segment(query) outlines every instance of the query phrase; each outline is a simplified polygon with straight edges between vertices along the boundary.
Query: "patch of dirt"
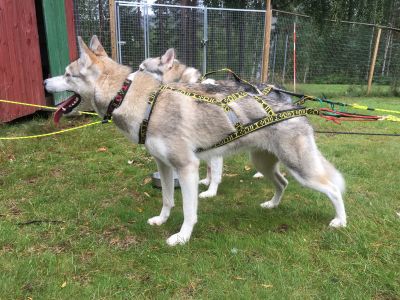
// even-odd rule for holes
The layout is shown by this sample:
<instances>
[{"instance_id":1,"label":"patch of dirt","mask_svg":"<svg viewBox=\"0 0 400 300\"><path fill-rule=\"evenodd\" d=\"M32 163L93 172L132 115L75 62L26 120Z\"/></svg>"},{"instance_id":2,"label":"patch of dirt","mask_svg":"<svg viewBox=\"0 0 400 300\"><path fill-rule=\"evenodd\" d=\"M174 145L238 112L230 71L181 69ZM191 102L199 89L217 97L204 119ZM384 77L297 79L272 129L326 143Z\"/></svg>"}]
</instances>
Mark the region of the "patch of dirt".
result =
<instances>
[{"instance_id":1,"label":"patch of dirt","mask_svg":"<svg viewBox=\"0 0 400 300\"><path fill-rule=\"evenodd\" d=\"M102 236L105 241L112 247L125 250L129 248L130 246L139 244L141 241L138 237L134 236L131 234L126 226L120 225L122 226L113 226L103 231Z\"/></svg>"},{"instance_id":2,"label":"patch of dirt","mask_svg":"<svg viewBox=\"0 0 400 300\"><path fill-rule=\"evenodd\" d=\"M33 184L38 183L36 182L40 179L36 176L31 176L33 177L26 178L24 181L28 184Z\"/></svg>"},{"instance_id":3,"label":"patch of dirt","mask_svg":"<svg viewBox=\"0 0 400 300\"><path fill-rule=\"evenodd\" d=\"M114 247L122 249L127 249L132 245L137 245L139 242L136 237L135 237L131 235L127 235L129 236L120 237L116 237L109 240L109 244Z\"/></svg>"},{"instance_id":4,"label":"patch of dirt","mask_svg":"<svg viewBox=\"0 0 400 300\"><path fill-rule=\"evenodd\" d=\"M25 292L33 292L34 288L32 283L28 282L29 283L25 283L22 287L21 289Z\"/></svg>"},{"instance_id":5,"label":"patch of dirt","mask_svg":"<svg viewBox=\"0 0 400 300\"><path fill-rule=\"evenodd\" d=\"M39 244L34 245L30 247L26 250L27 253L32 254L41 254L46 251L56 254L66 253L70 248L71 250L71 245L70 241L63 241L55 245Z\"/></svg>"},{"instance_id":6,"label":"patch of dirt","mask_svg":"<svg viewBox=\"0 0 400 300\"><path fill-rule=\"evenodd\" d=\"M8 207L9 215L18 216L20 216L22 214L22 210L17 206L15 202L12 202L8 204Z\"/></svg>"},{"instance_id":7,"label":"patch of dirt","mask_svg":"<svg viewBox=\"0 0 400 300\"><path fill-rule=\"evenodd\" d=\"M375 300L396 300L400 299L396 296L386 292L381 293L377 294L372 298Z\"/></svg>"},{"instance_id":8,"label":"patch of dirt","mask_svg":"<svg viewBox=\"0 0 400 300\"><path fill-rule=\"evenodd\" d=\"M51 176L55 178L61 178L63 176L62 171L63 170L56 168L58 169L54 169L50 171Z\"/></svg>"},{"instance_id":9,"label":"patch of dirt","mask_svg":"<svg viewBox=\"0 0 400 300\"><path fill-rule=\"evenodd\" d=\"M89 274L78 274L80 275L76 275L72 277L74 281L78 282L81 285L85 286L91 283L91 276L90 278Z\"/></svg>"},{"instance_id":10,"label":"patch of dirt","mask_svg":"<svg viewBox=\"0 0 400 300\"><path fill-rule=\"evenodd\" d=\"M85 262L87 262L91 261L92 257L94 256L94 252L90 251L86 252L83 252L79 257L80 261L84 263Z\"/></svg>"},{"instance_id":11,"label":"patch of dirt","mask_svg":"<svg viewBox=\"0 0 400 300\"><path fill-rule=\"evenodd\" d=\"M286 224L281 224L273 230L274 232L281 233L285 233L289 230L289 226Z\"/></svg>"},{"instance_id":12,"label":"patch of dirt","mask_svg":"<svg viewBox=\"0 0 400 300\"><path fill-rule=\"evenodd\" d=\"M196 291L197 291L199 286L201 282L201 280L200 279L196 279L189 282L189 283L184 289L183 291L185 295L191 298L195 296Z\"/></svg>"},{"instance_id":13,"label":"patch of dirt","mask_svg":"<svg viewBox=\"0 0 400 300\"><path fill-rule=\"evenodd\" d=\"M14 251L14 245L10 244L6 244L2 246L0 252L0 253L4 254L5 253L10 253Z\"/></svg>"}]
</instances>

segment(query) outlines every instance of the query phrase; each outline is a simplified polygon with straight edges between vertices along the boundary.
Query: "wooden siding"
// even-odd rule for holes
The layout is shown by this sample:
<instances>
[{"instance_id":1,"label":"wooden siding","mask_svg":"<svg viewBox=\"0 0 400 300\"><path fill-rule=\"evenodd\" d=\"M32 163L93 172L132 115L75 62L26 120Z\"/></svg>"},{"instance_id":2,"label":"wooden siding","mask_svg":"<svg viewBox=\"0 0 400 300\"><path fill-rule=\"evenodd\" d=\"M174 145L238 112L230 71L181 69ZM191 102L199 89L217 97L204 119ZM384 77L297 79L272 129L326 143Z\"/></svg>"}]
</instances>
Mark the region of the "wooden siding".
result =
<instances>
[{"instance_id":1,"label":"wooden siding","mask_svg":"<svg viewBox=\"0 0 400 300\"><path fill-rule=\"evenodd\" d=\"M69 64L70 60L68 41L67 24L65 10L65 0L43 0L43 7L46 35L49 64L51 77L61 75L65 73L65 67ZM68 93L56 93L54 96L55 105L68 97Z\"/></svg>"},{"instance_id":2,"label":"wooden siding","mask_svg":"<svg viewBox=\"0 0 400 300\"><path fill-rule=\"evenodd\" d=\"M41 63L35 6L35 0L29 0L20 1L10 0L0 0L0 99L3 99L45 105L45 101L42 76ZM5 122L33 113L36 109L31 107L3 104L0 103L0 121Z\"/></svg>"}]
</instances>

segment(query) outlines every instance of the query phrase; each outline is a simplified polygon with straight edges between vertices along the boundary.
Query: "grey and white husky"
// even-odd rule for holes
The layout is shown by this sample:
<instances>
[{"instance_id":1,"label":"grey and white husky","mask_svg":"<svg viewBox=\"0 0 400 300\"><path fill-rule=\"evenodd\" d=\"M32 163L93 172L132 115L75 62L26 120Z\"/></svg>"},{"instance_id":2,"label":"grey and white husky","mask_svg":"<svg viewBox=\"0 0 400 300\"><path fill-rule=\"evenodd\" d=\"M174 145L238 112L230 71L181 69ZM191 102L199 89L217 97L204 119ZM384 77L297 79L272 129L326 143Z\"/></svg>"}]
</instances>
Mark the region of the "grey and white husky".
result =
<instances>
[{"instance_id":1,"label":"grey and white husky","mask_svg":"<svg viewBox=\"0 0 400 300\"><path fill-rule=\"evenodd\" d=\"M187 66L176 59L175 49L170 48L160 57L149 58L145 60L140 64L139 69L143 71L151 72L162 82L167 84L172 82L193 83L199 82L201 78L201 74L200 71L192 67ZM199 194L200 198L214 197L217 193L219 185L222 179L223 167L223 157L212 157L207 163L207 176L198 183L208 186L207 190ZM205 84L222 85L234 88L238 91L243 90L248 90L249 86L234 80L222 80L206 79L201 82ZM277 98L274 93L270 96L274 97L278 100L291 102L290 97L284 94L279 95ZM258 178L262 178L264 174L257 172L253 177ZM258 93L261 94L260 90L264 89L266 86L258 85L259 90ZM172 65L167 63L172 61Z\"/></svg>"},{"instance_id":2,"label":"grey and white husky","mask_svg":"<svg viewBox=\"0 0 400 300\"><path fill-rule=\"evenodd\" d=\"M173 169L177 172L181 186L184 220L179 232L174 234L167 239L168 245L184 244L190 239L193 228L197 221L199 162L217 156L223 156L240 151L250 152L254 166L274 183L275 193L271 200L264 202L263 206L271 208L278 206L288 181L282 176L277 167L279 161L284 164L294 177L303 185L324 193L331 201L335 209L335 216L329 224L333 227L346 227L346 215L342 195L344 188L344 181L340 173L320 153L315 142L312 128L305 117L292 118L260 129L220 147L210 149L203 152L196 152L198 148L208 149L236 130L222 107L199 101L185 94L167 89L160 91L149 121L145 146L155 159L161 176L163 205L160 214L147 220L150 225L160 225L166 222L174 205L174 194ZM83 101L92 101L92 105L100 116L106 116L109 106L115 99L126 79L130 79L131 83L124 100L112 113L113 122L130 141L138 143L140 126L148 109L148 99L160 88L161 82L153 73L142 71L132 72L130 68L117 63L108 57L97 37L93 36L89 48L79 37L80 58L66 67L65 75L45 80L46 89L50 92L72 91L81 95ZM261 104L255 101L253 97L247 95L229 105L244 125L267 115ZM232 90L226 87L201 84L171 83L169 87L199 94L203 96L221 99L231 94ZM293 105L272 100L268 97L263 98L274 111L293 109Z\"/></svg>"},{"instance_id":3,"label":"grey and white husky","mask_svg":"<svg viewBox=\"0 0 400 300\"><path fill-rule=\"evenodd\" d=\"M187 66L176 59L175 49L171 48L165 52L165 54L159 57L149 58L143 61L139 66L139 70L149 72L159 79L162 83L166 84L174 82L189 83L197 83L200 81L201 75L200 71L192 67ZM200 198L214 197L217 193L219 185L222 179L223 163L223 158L219 156L211 158L207 161L207 174L206 178L200 180L199 183L208 186L207 190L199 194ZM207 80L202 83L216 84L215 80ZM228 85L231 82L227 82Z\"/></svg>"}]
</instances>

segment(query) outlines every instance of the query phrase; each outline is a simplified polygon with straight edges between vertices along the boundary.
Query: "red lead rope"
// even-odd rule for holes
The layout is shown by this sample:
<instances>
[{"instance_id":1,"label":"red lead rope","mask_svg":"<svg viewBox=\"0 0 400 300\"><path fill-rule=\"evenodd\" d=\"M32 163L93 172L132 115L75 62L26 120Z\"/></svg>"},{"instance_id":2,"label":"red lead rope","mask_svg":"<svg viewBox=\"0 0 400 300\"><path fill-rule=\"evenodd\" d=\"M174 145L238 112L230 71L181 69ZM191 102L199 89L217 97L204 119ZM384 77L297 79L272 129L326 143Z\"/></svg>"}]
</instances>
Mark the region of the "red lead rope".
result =
<instances>
[{"instance_id":1,"label":"red lead rope","mask_svg":"<svg viewBox=\"0 0 400 300\"><path fill-rule=\"evenodd\" d=\"M321 113L320 116L337 124L340 124L340 121L376 121L380 119L380 117L378 116L368 115L364 115L352 113L348 113L337 111L330 109L326 108L322 108L320 109Z\"/></svg>"}]
</instances>

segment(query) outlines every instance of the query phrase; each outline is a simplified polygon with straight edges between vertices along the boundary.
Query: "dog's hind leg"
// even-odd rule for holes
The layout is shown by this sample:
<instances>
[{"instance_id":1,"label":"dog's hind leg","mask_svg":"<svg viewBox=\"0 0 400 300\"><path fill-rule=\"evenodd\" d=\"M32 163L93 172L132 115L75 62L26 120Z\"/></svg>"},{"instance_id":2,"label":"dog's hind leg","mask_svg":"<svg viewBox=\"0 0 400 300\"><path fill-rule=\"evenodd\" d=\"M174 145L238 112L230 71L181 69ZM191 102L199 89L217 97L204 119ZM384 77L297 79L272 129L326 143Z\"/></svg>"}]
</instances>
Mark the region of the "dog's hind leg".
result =
<instances>
[{"instance_id":1,"label":"dog's hind leg","mask_svg":"<svg viewBox=\"0 0 400 300\"><path fill-rule=\"evenodd\" d=\"M336 215L329 225L332 227L346 227L346 216L342 193L344 190L344 181L342 176L321 154L317 148L313 138L302 135L291 140L290 144L282 144L278 155L281 162L285 164L296 179L303 185L326 194L335 208Z\"/></svg>"},{"instance_id":2,"label":"dog's hind leg","mask_svg":"<svg viewBox=\"0 0 400 300\"><path fill-rule=\"evenodd\" d=\"M184 166L177 169L178 176L181 188L182 196L183 207L184 221L179 232L171 236L167 240L167 245L174 246L178 244L184 244L189 240L194 226L197 222L198 189L199 173L199 160L193 160Z\"/></svg>"},{"instance_id":3,"label":"dog's hind leg","mask_svg":"<svg viewBox=\"0 0 400 300\"><path fill-rule=\"evenodd\" d=\"M211 166L211 161L207 161L207 172L206 177L200 180L199 183L200 184L207 186L209 186L209 185L211 181L211 171L212 173Z\"/></svg>"},{"instance_id":4,"label":"dog's hind leg","mask_svg":"<svg viewBox=\"0 0 400 300\"><path fill-rule=\"evenodd\" d=\"M276 156L268 152L264 151L253 151L250 155L253 163L258 172L259 172L271 180L275 188L275 193L271 200L265 202L261 204L261 208L273 208L279 205L283 195L284 191L289 183L279 171L279 161Z\"/></svg>"},{"instance_id":5,"label":"dog's hind leg","mask_svg":"<svg viewBox=\"0 0 400 300\"><path fill-rule=\"evenodd\" d=\"M328 173L320 174L316 174L311 176L307 176L301 175L297 173L289 168L294 177L302 184L307 187L314 189L323 193L327 195L334 207L336 212L335 217L330 223L329 226L334 227L345 227L347 223L347 219L343 200L342 195L340 189L329 176Z\"/></svg>"},{"instance_id":6,"label":"dog's hind leg","mask_svg":"<svg viewBox=\"0 0 400 300\"><path fill-rule=\"evenodd\" d=\"M166 222L169 217L171 209L174 207L174 186L173 169L160 160L155 158L158 168L160 175L162 189L162 193L163 205L159 216L151 217L153 218L148 219L148 224L153 225L161 225Z\"/></svg>"},{"instance_id":7,"label":"dog's hind leg","mask_svg":"<svg viewBox=\"0 0 400 300\"><path fill-rule=\"evenodd\" d=\"M213 157L207 164L207 180L209 177L209 182L210 182L208 190L201 193L199 195L200 198L214 197L217 193L218 187L220 183L222 178L223 162L223 158L221 157Z\"/></svg>"}]
</instances>

